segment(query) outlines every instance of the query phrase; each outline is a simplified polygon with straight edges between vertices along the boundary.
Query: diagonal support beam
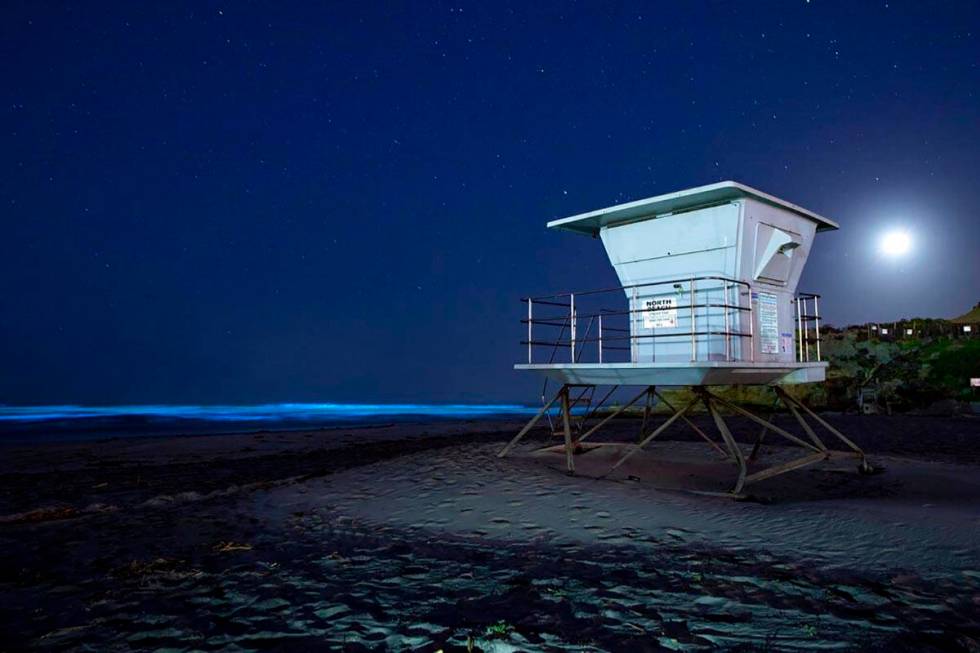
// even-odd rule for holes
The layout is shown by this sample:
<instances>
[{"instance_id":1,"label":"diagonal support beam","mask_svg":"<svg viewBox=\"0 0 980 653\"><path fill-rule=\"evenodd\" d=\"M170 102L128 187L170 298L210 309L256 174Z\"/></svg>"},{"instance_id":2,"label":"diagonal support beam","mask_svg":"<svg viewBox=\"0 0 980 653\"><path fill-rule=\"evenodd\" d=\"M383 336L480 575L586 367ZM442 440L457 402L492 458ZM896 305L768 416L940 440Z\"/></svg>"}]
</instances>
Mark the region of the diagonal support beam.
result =
<instances>
[{"instance_id":1,"label":"diagonal support beam","mask_svg":"<svg viewBox=\"0 0 980 653\"><path fill-rule=\"evenodd\" d=\"M821 452L812 454L761 470L750 475L745 478L744 484L747 484L759 481L790 471L828 459L828 454Z\"/></svg>"},{"instance_id":2,"label":"diagonal support beam","mask_svg":"<svg viewBox=\"0 0 980 653\"><path fill-rule=\"evenodd\" d=\"M611 473L623 464L630 457L645 446L670 426L673 422L682 417L700 400L696 397L680 411L673 414L659 427L639 443L624 454L620 459L604 476L606 476Z\"/></svg>"},{"instance_id":3,"label":"diagonal support beam","mask_svg":"<svg viewBox=\"0 0 980 653\"><path fill-rule=\"evenodd\" d=\"M585 396L590 390L594 390L594 386L589 385L585 385L579 395L569 404L573 407L577 406L580 403L582 403Z\"/></svg>"},{"instance_id":4,"label":"diagonal support beam","mask_svg":"<svg viewBox=\"0 0 980 653\"><path fill-rule=\"evenodd\" d=\"M790 402L781 396L783 402L799 423L808 436L818 449L822 451L827 451L828 449L816 433L805 420L796 407Z\"/></svg>"},{"instance_id":5,"label":"diagonal support beam","mask_svg":"<svg viewBox=\"0 0 980 653\"><path fill-rule=\"evenodd\" d=\"M562 386L561 390L546 404L498 454L498 458L504 457L512 447L516 445L535 425L547 412L555 402L560 397L562 393L567 391L566 386Z\"/></svg>"},{"instance_id":6,"label":"diagonal support beam","mask_svg":"<svg viewBox=\"0 0 980 653\"><path fill-rule=\"evenodd\" d=\"M681 417L685 423L724 457L727 458L730 456L726 452L690 419L686 416ZM672 411L676 413L676 409L657 391L655 391L657 398Z\"/></svg>"},{"instance_id":7,"label":"diagonal support beam","mask_svg":"<svg viewBox=\"0 0 980 653\"><path fill-rule=\"evenodd\" d=\"M613 385L597 404L592 408L588 414L583 417L579 424L578 433L581 435L586 423L597 414L600 409L604 406L606 402L619 387L619 385Z\"/></svg>"},{"instance_id":8,"label":"diagonal support beam","mask_svg":"<svg viewBox=\"0 0 980 653\"><path fill-rule=\"evenodd\" d=\"M569 474L574 474L575 470L573 456L573 446L570 421L570 414L571 408L569 398L569 389L567 385L561 390L561 412L563 424L565 447L567 470Z\"/></svg>"},{"instance_id":9,"label":"diagonal support beam","mask_svg":"<svg viewBox=\"0 0 980 653\"><path fill-rule=\"evenodd\" d=\"M647 390L645 389L635 397L632 400L620 407L612 413L604 418L579 438L576 442L581 443L593 434L600 428L608 422L622 413L634 404L646 394Z\"/></svg>"},{"instance_id":10,"label":"diagonal support beam","mask_svg":"<svg viewBox=\"0 0 980 653\"><path fill-rule=\"evenodd\" d=\"M841 440L845 444L854 451L860 454L863 460L865 455L862 449L859 447L804 404L787 393L781 388L776 387L776 391L783 399L788 401L803 409L806 413L830 432Z\"/></svg>"},{"instance_id":11,"label":"diagonal support beam","mask_svg":"<svg viewBox=\"0 0 980 653\"><path fill-rule=\"evenodd\" d=\"M800 438L773 424L768 422L744 409L728 401L710 393L706 390L702 390L703 393L711 397L712 400L749 419L795 443L814 452L821 451L811 443L805 441Z\"/></svg>"},{"instance_id":12,"label":"diagonal support beam","mask_svg":"<svg viewBox=\"0 0 980 653\"><path fill-rule=\"evenodd\" d=\"M736 494L740 493L745 483L747 474L747 466L744 456L742 452L727 426L723 418L713 404L713 401L717 401L716 397L705 390L701 389L701 397L709 413L710 413L738 468L738 476L735 485L732 490L732 494Z\"/></svg>"}]
</instances>

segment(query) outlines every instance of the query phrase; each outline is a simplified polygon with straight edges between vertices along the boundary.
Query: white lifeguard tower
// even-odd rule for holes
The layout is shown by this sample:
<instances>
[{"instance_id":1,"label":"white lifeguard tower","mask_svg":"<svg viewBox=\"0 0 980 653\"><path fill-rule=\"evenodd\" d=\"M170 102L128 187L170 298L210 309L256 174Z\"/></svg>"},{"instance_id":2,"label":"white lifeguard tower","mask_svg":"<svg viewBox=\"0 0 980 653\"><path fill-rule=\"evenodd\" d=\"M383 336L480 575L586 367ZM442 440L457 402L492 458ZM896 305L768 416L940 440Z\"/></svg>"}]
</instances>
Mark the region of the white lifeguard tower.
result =
<instances>
[{"instance_id":1,"label":"white lifeguard tower","mask_svg":"<svg viewBox=\"0 0 980 653\"><path fill-rule=\"evenodd\" d=\"M731 491L738 494L745 485L833 457L856 457L863 472L871 469L862 450L781 387L785 385L824 382L827 363L820 358L819 296L795 291L817 232L838 229L838 224L801 207L736 182L726 181L619 205L549 222L547 227L600 238L619 279L621 287L523 299L527 303L526 332L527 362L515 365L515 369L534 371L562 384L558 392L498 455L503 456L559 401L568 471L574 473L574 455L582 443L608 421L645 397L644 432L652 402L657 398L674 412L666 422L629 447L614 469L680 418L717 449L725 451L684 415L701 402L712 416L739 475ZM707 385L769 385L799 422L805 434L800 438L709 391ZM789 462L749 472L762 438L769 430L806 449L808 454ZM764 426L750 457L742 455L719 410L722 406ZM643 385L643 391L585 431L585 425L617 387ZM676 411L668 404L657 388L691 386L697 398ZM803 417L804 412L841 441L849 451L831 451ZM589 407L573 435L571 426L573 409L586 402ZM596 406L590 405L598 385L612 388ZM604 306L610 299L620 306Z\"/></svg>"}]
</instances>

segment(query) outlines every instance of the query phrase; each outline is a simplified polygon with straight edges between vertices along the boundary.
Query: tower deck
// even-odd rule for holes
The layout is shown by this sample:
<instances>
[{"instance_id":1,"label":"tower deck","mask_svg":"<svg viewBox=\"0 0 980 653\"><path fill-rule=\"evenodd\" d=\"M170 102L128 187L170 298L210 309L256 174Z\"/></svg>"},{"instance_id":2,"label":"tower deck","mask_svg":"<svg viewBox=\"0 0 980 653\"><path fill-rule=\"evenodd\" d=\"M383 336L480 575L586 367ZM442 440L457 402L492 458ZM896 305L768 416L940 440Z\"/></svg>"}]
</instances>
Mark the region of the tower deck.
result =
<instances>
[{"instance_id":1,"label":"tower deck","mask_svg":"<svg viewBox=\"0 0 980 653\"><path fill-rule=\"evenodd\" d=\"M692 363L554 363L516 364L513 369L535 371L560 384L583 385L653 386L664 387L727 385L790 385L825 381L827 362L777 363L760 362L756 363L717 361L704 361Z\"/></svg>"}]
</instances>

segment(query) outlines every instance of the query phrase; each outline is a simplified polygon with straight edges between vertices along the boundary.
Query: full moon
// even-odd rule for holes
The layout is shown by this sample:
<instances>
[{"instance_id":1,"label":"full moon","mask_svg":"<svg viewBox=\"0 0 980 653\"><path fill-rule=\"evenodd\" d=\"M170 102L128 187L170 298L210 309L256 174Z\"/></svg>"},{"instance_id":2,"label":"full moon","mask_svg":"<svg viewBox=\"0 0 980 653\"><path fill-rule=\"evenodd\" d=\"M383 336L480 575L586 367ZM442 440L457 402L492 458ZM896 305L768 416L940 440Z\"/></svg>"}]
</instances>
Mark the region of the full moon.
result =
<instances>
[{"instance_id":1,"label":"full moon","mask_svg":"<svg viewBox=\"0 0 980 653\"><path fill-rule=\"evenodd\" d=\"M881 240L881 251L888 256L900 256L908 252L911 246L911 239L908 233L903 231L893 231L885 234Z\"/></svg>"}]
</instances>

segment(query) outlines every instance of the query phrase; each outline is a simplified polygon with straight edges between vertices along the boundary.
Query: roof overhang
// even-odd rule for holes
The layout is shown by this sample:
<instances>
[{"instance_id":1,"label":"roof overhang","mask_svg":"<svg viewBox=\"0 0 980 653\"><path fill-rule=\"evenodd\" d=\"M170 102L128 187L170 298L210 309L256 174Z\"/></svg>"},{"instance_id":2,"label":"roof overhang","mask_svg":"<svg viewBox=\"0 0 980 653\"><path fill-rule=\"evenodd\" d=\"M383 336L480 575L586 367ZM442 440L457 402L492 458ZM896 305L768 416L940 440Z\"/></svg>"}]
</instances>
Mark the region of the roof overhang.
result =
<instances>
[{"instance_id":1,"label":"roof overhang","mask_svg":"<svg viewBox=\"0 0 980 653\"><path fill-rule=\"evenodd\" d=\"M733 181L724 181L717 183L684 190L617 205L548 222L547 227L595 236L604 227L627 223L719 204L747 197L796 213L817 223L817 232L839 229L837 223L806 209L763 192Z\"/></svg>"}]
</instances>

